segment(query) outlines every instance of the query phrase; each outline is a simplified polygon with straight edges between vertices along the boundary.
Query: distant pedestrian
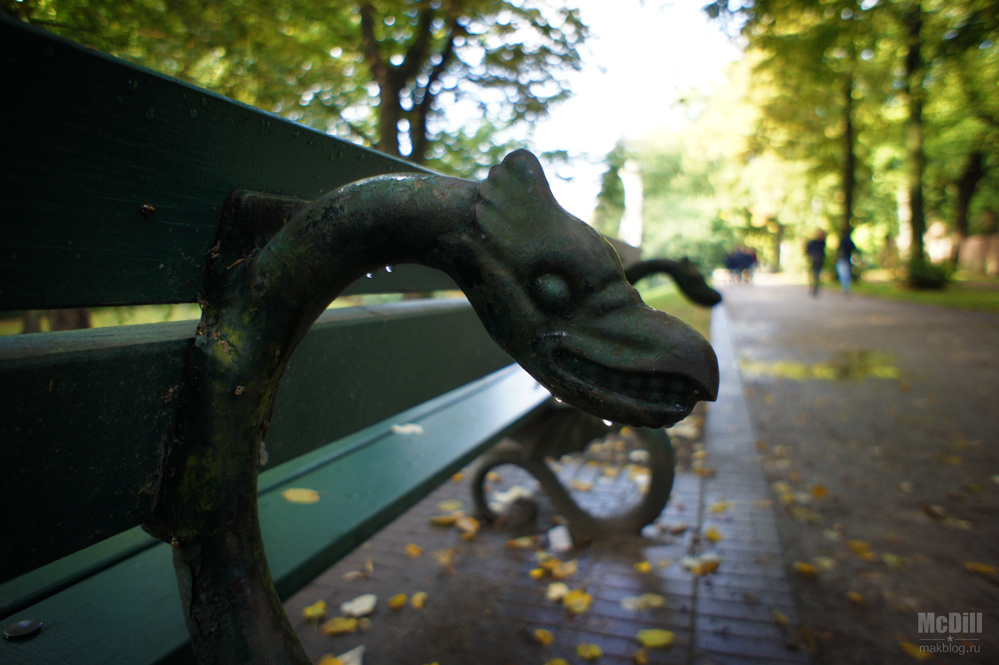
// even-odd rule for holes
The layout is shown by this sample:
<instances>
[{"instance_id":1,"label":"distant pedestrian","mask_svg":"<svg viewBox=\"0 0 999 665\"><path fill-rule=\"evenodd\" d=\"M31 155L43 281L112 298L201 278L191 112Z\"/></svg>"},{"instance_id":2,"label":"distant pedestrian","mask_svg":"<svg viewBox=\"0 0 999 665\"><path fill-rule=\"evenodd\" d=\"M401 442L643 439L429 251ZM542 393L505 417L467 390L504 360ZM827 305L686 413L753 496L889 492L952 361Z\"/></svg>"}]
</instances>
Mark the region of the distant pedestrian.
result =
<instances>
[{"instance_id":1,"label":"distant pedestrian","mask_svg":"<svg viewBox=\"0 0 999 665\"><path fill-rule=\"evenodd\" d=\"M853 254L857 252L856 246L851 239L848 231L840 237L839 245L837 249L836 270L841 287L844 294L849 294L851 289L853 265L852 260Z\"/></svg>"},{"instance_id":2,"label":"distant pedestrian","mask_svg":"<svg viewBox=\"0 0 999 665\"><path fill-rule=\"evenodd\" d=\"M806 255L810 263L809 278L809 284L810 292L813 297L817 297L818 295L821 273L825 259L825 241L826 235L824 231L818 230L812 240L807 243L805 250Z\"/></svg>"}]
</instances>

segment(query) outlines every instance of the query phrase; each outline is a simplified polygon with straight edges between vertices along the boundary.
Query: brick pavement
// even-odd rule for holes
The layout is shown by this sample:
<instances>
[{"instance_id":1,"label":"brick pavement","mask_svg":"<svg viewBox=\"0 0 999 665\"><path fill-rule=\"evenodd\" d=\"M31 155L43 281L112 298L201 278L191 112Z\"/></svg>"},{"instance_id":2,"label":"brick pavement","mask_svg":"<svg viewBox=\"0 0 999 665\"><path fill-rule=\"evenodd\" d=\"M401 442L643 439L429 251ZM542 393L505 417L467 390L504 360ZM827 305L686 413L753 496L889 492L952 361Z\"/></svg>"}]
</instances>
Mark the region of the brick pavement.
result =
<instances>
[{"instance_id":1,"label":"brick pavement","mask_svg":"<svg viewBox=\"0 0 999 665\"><path fill-rule=\"evenodd\" d=\"M711 335L721 366L722 385L718 402L710 406L703 427L704 450L676 435L681 462L670 503L658 521L638 536L603 541L560 556L578 561L578 572L563 579L570 588L587 590L594 602L586 612L576 615L544 596L551 579L533 579L529 572L538 566L535 550L506 548L506 541L521 533L545 532L555 520L551 506L540 496L537 521L518 532L498 527L484 527L473 540L463 540L457 530L430 525L442 501L461 501L470 512L472 505L467 480L446 483L285 603L309 656L316 662L325 654L340 654L364 644L366 665L542 664L556 657L583 664L575 649L581 643L599 644L604 654L597 662L609 665L631 664L639 645L635 634L642 628L665 628L676 635L669 649L647 651L649 664L701 665L806 663L807 656L788 647L796 616L766 484L757 453L724 311L715 309ZM592 489L576 495L595 512L605 512L636 497L635 483L627 472L611 477L601 465L580 458L563 461L559 475L592 483ZM379 601L366 630L332 638L301 618L303 608L322 598L335 616L340 603L365 593L377 593ZM715 573L697 577L682 565L684 557L716 554L722 559ZM390 610L387 600L397 593L427 592L426 607ZM627 610L621 600L647 593L662 595L665 607ZM530 486L533 480L518 469L503 466L498 484ZM531 636L536 628L550 630L555 642L542 647ZM686 460L693 454L715 474L693 472ZM722 537L714 543L704 536L711 527ZM420 556L407 555L407 544L422 547ZM648 573L634 567L640 561L649 563ZM787 616L789 628L774 619Z\"/></svg>"}]
</instances>

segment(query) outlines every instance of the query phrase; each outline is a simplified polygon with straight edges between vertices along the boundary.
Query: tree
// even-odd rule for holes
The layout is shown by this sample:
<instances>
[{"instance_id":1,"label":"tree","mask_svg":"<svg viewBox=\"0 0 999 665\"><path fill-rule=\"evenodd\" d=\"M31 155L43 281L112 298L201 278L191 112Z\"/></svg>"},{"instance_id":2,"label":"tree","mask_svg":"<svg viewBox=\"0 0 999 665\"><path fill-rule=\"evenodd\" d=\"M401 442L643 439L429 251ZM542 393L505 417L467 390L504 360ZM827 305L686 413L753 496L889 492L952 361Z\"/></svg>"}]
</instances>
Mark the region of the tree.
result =
<instances>
[{"instance_id":1,"label":"tree","mask_svg":"<svg viewBox=\"0 0 999 665\"><path fill-rule=\"evenodd\" d=\"M446 170L455 164L464 174L492 162L498 145L505 150L513 128L531 124L571 93L565 75L581 68L583 47L589 31L576 10L542 0L363 0L326 3L315 0L242 0L237 11L225 0L180 0L164 4L156 0L1 0L3 10L71 38L321 130L362 141L387 153Z\"/></svg>"}]
</instances>

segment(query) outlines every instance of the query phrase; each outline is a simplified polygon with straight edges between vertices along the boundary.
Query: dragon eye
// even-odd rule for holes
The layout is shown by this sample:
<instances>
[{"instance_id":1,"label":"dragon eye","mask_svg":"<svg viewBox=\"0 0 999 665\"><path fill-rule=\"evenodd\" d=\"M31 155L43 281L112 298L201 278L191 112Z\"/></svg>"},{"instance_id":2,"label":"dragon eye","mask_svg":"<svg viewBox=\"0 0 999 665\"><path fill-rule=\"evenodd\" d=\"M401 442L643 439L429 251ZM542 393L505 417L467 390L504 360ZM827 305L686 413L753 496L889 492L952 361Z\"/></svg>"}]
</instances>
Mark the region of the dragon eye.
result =
<instances>
[{"instance_id":1,"label":"dragon eye","mask_svg":"<svg viewBox=\"0 0 999 665\"><path fill-rule=\"evenodd\" d=\"M571 304L572 296L570 285L562 277L552 274L545 274L536 278L534 284L534 294L537 304L545 311L551 313L558 313L563 311Z\"/></svg>"}]
</instances>

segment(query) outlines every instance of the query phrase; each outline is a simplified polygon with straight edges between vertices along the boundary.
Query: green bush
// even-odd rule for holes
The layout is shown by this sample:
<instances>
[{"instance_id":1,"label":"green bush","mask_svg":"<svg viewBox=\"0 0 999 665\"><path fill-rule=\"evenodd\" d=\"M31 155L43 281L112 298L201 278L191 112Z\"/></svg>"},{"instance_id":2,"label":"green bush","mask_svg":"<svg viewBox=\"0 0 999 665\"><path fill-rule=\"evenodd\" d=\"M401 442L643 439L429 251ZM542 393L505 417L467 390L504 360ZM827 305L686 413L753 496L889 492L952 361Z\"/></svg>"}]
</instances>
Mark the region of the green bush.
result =
<instances>
[{"instance_id":1,"label":"green bush","mask_svg":"<svg viewBox=\"0 0 999 665\"><path fill-rule=\"evenodd\" d=\"M937 264L922 262L909 264L906 282L908 287L919 290L940 290L946 287L951 280L952 272L950 268L943 264Z\"/></svg>"}]
</instances>

